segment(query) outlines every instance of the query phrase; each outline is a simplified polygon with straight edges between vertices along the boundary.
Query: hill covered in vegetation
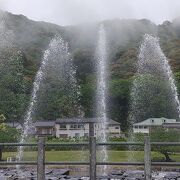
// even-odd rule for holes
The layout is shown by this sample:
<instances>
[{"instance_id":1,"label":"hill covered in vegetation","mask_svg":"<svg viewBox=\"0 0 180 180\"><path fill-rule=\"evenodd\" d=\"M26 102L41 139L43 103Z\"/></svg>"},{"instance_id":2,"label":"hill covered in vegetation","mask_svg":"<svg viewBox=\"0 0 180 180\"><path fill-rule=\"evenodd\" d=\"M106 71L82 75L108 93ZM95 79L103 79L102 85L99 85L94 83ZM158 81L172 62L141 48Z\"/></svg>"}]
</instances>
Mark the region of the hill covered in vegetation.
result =
<instances>
[{"instance_id":1,"label":"hill covered in vegetation","mask_svg":"<svg viewBox=\"0 0 180 180\"><path fill-rule=\"evenodd\" d=\"M12 40L6 40L11 42L10 46L0 48L0 114L4 114L8 121L18 121L22 122L29 100L35 75L39 67L44 52L52 38L57 34L61 35L69 44L74 63L77 68L77 78L80 85L81 93L81 103L86 117L91 117L95 116L95 102L96 80L96 65L94 55L97 43L99 23L85 24L64 27L44 22L36 22L29 19L22 15L16 15L6 12L0 12L0 26L4 27L6 33L14 34ZM180 18L171 22L167 21L160 25L157 25L146 19L138 20L133 19L125 20L114 19L103 22L107 33L109 61L109 73L108 82L109 86L108 101L108 116L113 119L121 122L123 129L126 131L129 106L130 93L133 77L136 71L136 63L138 59L139 47L142 41L143 35L147 33L159 36L162 49L169 60L176 79L178 88L180 91ZM48 91L41 90L42 99L37 105L34 119L39 120L53 120L60 117L72 116L65 94L59 93L59 87L56 80L51 77L48 86ZM157 111L152 115L158 117L162 113ZM172 116L168 118L173 118L173 114ZM11 36L7 34L7 37Z\"/></svg>"}]
</instances>

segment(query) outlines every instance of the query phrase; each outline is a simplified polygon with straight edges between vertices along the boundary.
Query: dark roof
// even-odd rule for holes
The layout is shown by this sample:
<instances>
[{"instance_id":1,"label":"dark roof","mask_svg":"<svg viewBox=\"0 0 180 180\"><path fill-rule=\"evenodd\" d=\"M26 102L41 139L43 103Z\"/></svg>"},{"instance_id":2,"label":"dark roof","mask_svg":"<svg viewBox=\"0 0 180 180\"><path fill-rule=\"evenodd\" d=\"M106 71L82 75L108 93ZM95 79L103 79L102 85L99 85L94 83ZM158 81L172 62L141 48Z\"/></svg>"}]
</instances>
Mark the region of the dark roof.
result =
<instances>
[{"instance_id":1,"label":"dark roof","mask_svg":"<svg viewBox=\"0 0 180 180\"><path fill-rule=\"evenodd\" d=\"M34 123L34 126L37 127L53 127L55 125L55 121L38 121Z\"/></svg>"},{"instance_id":2,"label":"dark roof","mask_svg":"<svg viewBox=\"0 0 180 180\"><path fill-rule=\"evenodd\" d=\"M103 119L101 118L63 118L61 119L57 119L55 123L60 124L71 124L78 123L76 124L87 123L104 123ZM111 119L108 119L108 120L107 124L111 124L115 125L115 124L119 125L120 123L115 121Z\"/></svg>"},{"instance_id":3,"label":"dark roof","mask_svg":"<svg viewBox=\"0 0 180 180\"><path fill-rule=\"evenodd\" d=\"M63 119L58 119L55 121L38 121L34 122L33 126L34 125L36 127L52 127L56 125L54 124L74 124L91 123L103 123L103 122L102 118L61 118ZM108 119L108 123L106 124L116 125L120 125L120 123L111 119ZM14 123L6 123L8 126L13 127L17 127L19 124L21 127L21 124L16 122Z\"/></svg>"}]
</instances>

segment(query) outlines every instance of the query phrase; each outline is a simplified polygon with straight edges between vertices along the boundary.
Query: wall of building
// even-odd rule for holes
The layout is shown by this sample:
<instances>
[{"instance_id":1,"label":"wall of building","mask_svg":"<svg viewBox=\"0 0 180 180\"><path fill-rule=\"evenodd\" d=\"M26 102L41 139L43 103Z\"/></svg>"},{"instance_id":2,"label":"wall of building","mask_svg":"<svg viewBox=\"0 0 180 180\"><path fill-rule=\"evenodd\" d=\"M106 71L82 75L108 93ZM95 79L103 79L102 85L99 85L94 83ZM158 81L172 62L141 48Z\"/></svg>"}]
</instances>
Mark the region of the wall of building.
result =
<instances>
[{"instance_id":1,"label":"wall of building","mask_svg":"<svg viewBox=\"0 0 180 180\"><path fill-rule=\"evenodd\" d=\"M133 126L133 132L136 133L145 133L146 134L147 133L148 135L149 131L149 127L145 128L134 128Z\"/></svg>"},{"instance_id":2,"label":"wall of building","mask_svg":"<svg viewBox=\"0 0 180 180\"><path fill-rule=\"evenodd\" d=\"M87 128L87 124L86 124L82 127L77 127L76 129L76 126L72 127L72 124L67 124L63 126L65 126L67 127L65 128L64 129L62 125L58 124L55 125L56 133L56 137L60 138L60 137L64 138L62 137L83 137L87 135L88 135L89 131L88 126Z\"/></svg>"},{"instance_id":3,"label":"wall of building","mask_svg":"<svg viewBox=\"0 0 180 180\"><path fill-rule=\"evenodd\" d=\"M74 129L73 126L72 128L73 124L69 124L63 125L57 124L55 125L56 131L56 137L60 138L60 137L64 138L62 137L85 137L89 136L89 124L84 124L83 127L80 127L76 128L76 124L74 124ZM106 133L111 136L119 137L121 133L120 126L121 125L111 125L106 129ZM98 123L97 122L94 126L95 131L94 134L97 138L98 137L102 135L102 128L100 124Z\"/></svg>"}]
</instances>

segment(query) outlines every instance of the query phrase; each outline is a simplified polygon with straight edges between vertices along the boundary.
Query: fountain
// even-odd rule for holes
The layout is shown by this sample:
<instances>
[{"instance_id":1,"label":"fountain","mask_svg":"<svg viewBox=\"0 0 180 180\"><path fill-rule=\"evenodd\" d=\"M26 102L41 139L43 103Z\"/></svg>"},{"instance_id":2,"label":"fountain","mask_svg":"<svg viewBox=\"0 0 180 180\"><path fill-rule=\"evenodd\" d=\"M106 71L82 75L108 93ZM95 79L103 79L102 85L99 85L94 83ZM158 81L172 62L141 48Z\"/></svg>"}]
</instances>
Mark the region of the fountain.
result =
<instances>
[{"instance_id":1,"label":"fountain","mask_svg":"<svg viewBox=\"0 0 180 180\"><path fill-rule=\"evenodd\" d=\"M50 69L51 69L51 72L55 73L56 76L58 72L58 80L61 81L63 77L63 81L65 84L62 85L67 89L64 89L72 92L68 94L72 99L72 103L75 107L74 108L78 114L81 114L81 108L78 104L79 96L79 92L77 82L75 77L76 71L73 65L72 58L71 59L70 54L68 51L68 45L61 37L57 36L53 39L52 39L47 50L44 53L44 55L39 69L35 77L34 83L33 84L33 88L31 96L31 100L26 113L24 121L24 127L21 138L20 143L24 143L28 141L28 137L29 135L28 133L33 126L34 116L37 104L39 100L40 90L43 83ZM21 146L18 151L17 158L21 162L23 157L24 148L25 147Z\"/></svg>"},{"instance_id":2,"label":"fountain","mask_svg":"<svg viewBox=\"0 0 180 180\"><path fill-rule=\"evenodd\" d=\"M140 50L139 58L137 66L137 72L133 84L131 94L131 100L130 123L131 125L136 122L144 120L151 117L161 117L165 116L169 118L174 118L180 120L180 103L178 97L177 89L171 68L170 67L168 60L165 56L160 47L158 38L145 34Z\"/></svg>"},{"instance_id":3,"label":"fountain","mask_svg":"<svg viewBox=\"0 0 180 180\"><path fill-rule=\"evenodd\" d=\"M102 26L101 24L99 31L99 37L96 51L97 65L97 117L100 117L100 120L104 122L99 124L101 125L101 137L100 141L102 142L106 142L107 141L106 128L108 123L107 114L107 109L106 105L107 97L107 57L107 46L106 35L103 24ZM104 162L108 160L107 151L105 146L103 146L102 149L102 155L101 160ZM102 173L105 175L107 167L105 165L102 170Z\"/></svg>"}]
</instances>

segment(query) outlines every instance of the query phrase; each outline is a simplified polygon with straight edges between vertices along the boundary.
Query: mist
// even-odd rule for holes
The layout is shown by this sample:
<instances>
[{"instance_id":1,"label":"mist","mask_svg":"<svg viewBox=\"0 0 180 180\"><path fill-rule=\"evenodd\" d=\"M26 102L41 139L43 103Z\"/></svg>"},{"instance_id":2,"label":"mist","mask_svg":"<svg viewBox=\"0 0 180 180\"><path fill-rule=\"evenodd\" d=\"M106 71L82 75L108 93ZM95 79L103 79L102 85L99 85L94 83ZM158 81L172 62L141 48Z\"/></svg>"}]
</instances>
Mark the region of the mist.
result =
<instances>
[{"instance_id":1,"label":"mist","mask_svg":"<svg viewBox=\"0 0 180 180\"><path fill-rule=\"evenodd\" d=\"M69 25L90 22L102 21L102 20L119 18L120 19L140 19L145 18L150 20L157 24L161 24L164 20L172 20L180 15L180 0L52 0L5 0L0 0L0 8L6 11L11 12L15 14L22 14L34 20L41 21L45 21L62 25Z\"/></svg>"}]
</instances>

